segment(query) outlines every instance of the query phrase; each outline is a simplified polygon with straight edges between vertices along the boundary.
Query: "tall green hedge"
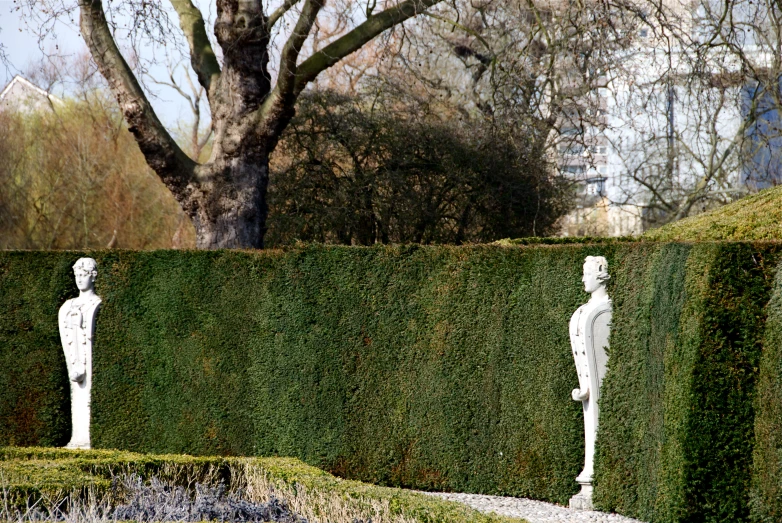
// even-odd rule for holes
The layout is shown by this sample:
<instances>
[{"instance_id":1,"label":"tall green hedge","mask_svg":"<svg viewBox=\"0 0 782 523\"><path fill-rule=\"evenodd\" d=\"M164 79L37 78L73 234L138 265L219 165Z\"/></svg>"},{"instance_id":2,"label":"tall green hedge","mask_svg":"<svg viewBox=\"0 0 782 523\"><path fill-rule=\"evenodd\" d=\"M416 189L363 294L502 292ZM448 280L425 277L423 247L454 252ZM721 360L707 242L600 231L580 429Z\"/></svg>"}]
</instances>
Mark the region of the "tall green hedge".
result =
<instances>
[{"instance_id":1,"label":"tall green hedge","mask_svg":"<svg viewBox=\"0 0 782 523\"><path fill-rule=\"evenodd\" d=\"M765 307L771 297L779 249L777 244L668 244L614 242L599 244L449 247L312 247L287 251L243 252L94 252L99 265L98 293L104 298L94 346L93 445L147 452L236 455L289 455L346 477L397 486L516 495L564 503L577 489L574 479L584 463L581 407L569 398L576 379L566 328L571 314L587 297L580 284L584 256L600 254L609 258L614 322L597 449L596 498L599 506L650 521L739 521L749 518L750 485L761 442L755 445L756 424L769 410L754 393L762 361L778 370L779 364L763 346ZM0 260L0 443L60 444L69 439L67 385L55 321L57 306L76 293L69 268L81 253L4 252ZM775 468L767 473L781 482Z\"/></svg>"},{"instance_id":2,"label":"tall green hedge","mask_svg":"<svg viewBox=\"0 0 782 523\"><path fill-rule=\"evenodd\" d=\"M94 345L93 442L96 447L155 452L238 455L291 455L348 477L392 485L510 494L564 502L578 489L574 481L583 461L581 409L568 396L575 383L566 326L570 315L586 297L579 284L583 259L587 254L612 254L613 245L538 248L496 247L451 248L417 247L337 248L316 247L286 252L93 252L99 264L98 291L103 299ZM21 298L18 307L48 334L36 347L61 366L47 370L54 379L63 373L55 319L57 305L77 292L70 282L69 267L80 254L0 253L0 273L28 288L26 298L0 291L0 309ZM66 442L68 425L51 426L39 419L48 440L11 428L2 438L13 443ZM21 396L40 389L36 377L27 376L22 385L1 389L3 418L13 418ZM0 347L4 359L42 360L21 346L15 332L3 332ZM67 419L67 384L60 380L45 396L58 408L59 420ZM50 295L48 308L39 310L38 298Z\"/></svg>"},{"instance_id":3,"label":"tall green hedge","mask_svg":"<svg viewBox=\"0 0 782 523\"><path fill-rule=\"evenodd\" d=\"M757 413L755 421L756 444L754 451L754 470L751 497L751 514L754 521L766 523L774 523L782 520L782 270L776 276L771 300L768 307L768 318L766 324L763 354L761 360L757 394L755 406Z\"/></svg>"},{"instance_id":4,"label":"tall green hedge","mask_svg":"<svg viewBox=\"0 0 782 523\"><path fill-rule=\"evenodd\" d=\"M601 427L598 439L596 502L598 506L654 522L702 521L707 522L746 521L749 517L749 491L752 478L752 456L755 440L755 392L763 344L765 307L769 300L780 251L780 245L725 244L642 246L620 262L629 269L620 273L614 294L615 313L610 366L601 397Z\"/></svg>"},{"instance_id":5,"label":"tall green hedge","mask_svg":"<svg viewBox=\"0 0 782 523\"><path fill-rule=\"evenodd\" d=\"M68 384L64 355L58 348L60 342L57 324L57 313L61 304L73 294L68 278L71 273L72 257L58 253L0 252L0 443L20 445L64 445L68 440L70 430Z\"/></svg>"}]
</instances>

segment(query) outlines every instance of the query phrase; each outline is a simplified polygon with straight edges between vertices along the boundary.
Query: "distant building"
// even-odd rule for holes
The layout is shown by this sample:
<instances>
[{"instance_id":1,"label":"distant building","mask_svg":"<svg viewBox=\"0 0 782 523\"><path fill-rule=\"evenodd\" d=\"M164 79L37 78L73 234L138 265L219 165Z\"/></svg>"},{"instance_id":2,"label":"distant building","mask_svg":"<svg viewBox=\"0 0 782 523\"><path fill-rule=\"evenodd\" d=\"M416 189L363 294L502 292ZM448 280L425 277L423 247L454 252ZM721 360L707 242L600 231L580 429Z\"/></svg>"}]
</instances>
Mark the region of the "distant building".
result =
<instances>
[{"instance_id":1,"label":"distant building","mask_svg":"<svg viewBox=\"0 0 782 523\"><path fill-rule=\"evenodd\" d=\"M559 171L573 182L575 209L562 219L560 234L564 236L589 235L627 236L640 234L675 215L678 209L707 210L706 203L688 206L688 198L701 183L726 199L755 190L782 183L782 119L779 114L777 93L742 78L734 63L722 64L715 58L702 76L710 80L690 85L691 65L681 50L675 48L664 53L658 51L658 42L642 32L635 48L623 55L623 70L594 93L598 103L586 108L574 107L563 115L555 158ZM756 47L748 46L742 50L755 62L763 66L770 58Z\"/></svg>"},{"instance_id":2,"label":"distant building","mask_svg":"<svg viewBox=\"0 0 782 523\"><path fill-rule=\"evenodd\" d=\"M782 183L782 119L780 115L778 100L779 96L782 92L782 81L776 91L765 86L750 82L743 85L741 95L741 114L744 119L749 118L750 111L754 111L756 115L753 122L746 131L747 141L743 144L745 156L742 166L742 183L754 190L764 189Z\"/></svg>"},{"instance_id":3,"label":"distant building","mask_svg":"<svg viewBox=\"0 0 782 523\"><path fill-rule=\"evenodd\" d=\"M53 110L55 106L64 104L62 100L56 96L38 87L21 76L16 75L11 81L0 93L0 111L9 110L32 112L44 110Z\"/></svg>"},{"instance_id":4,"label":"distant building","mask_svg":"<svg viewBox=\"0 0 782 523\"><path fill-rule=\"evenodd\" d=\"M591 205L580 205L561 219L559 223L561 236L586 236L605 237L636 236L643 233L643 210L635 205L625 205L612 202L607 197L600 197Z\"/></svg>"}]
</instances>

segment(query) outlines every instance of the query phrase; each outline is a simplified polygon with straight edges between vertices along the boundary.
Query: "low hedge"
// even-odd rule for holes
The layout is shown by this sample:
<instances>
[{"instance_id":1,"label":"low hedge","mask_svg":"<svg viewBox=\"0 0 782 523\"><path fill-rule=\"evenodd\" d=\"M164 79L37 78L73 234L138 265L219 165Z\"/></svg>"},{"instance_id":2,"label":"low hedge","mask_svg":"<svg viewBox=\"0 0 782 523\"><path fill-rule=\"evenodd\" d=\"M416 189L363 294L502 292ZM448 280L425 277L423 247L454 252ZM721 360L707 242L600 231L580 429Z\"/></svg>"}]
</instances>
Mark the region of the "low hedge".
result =
<instances>
[{"instance_id":1,"label":"low hedge","mask_svg":"<svg viewBox=\"0 0 782 523\"><path fill-rule=\"evenodd\" d=\"M245 488L248 482L247 473L262 474L280 495L305 491L313 498L329 499L338 498L345 507L360 511L362 507L383 504L388 506L390 514L421 523L526 523L521 519L483 514L464 505L412 492L343 480L291 458L194 457L186 455L149 455L116 451L76 451L46 448L22 448L0 447L0 491L7 507L10 501L22 501L21 508L55 502L67 497L82 496L86 501L103 499L118 495L112 489L112 479L121 474L137 474L147 480L154 477L163 481L192 488L196 482L209 484L221 480L230 492Z\"/></svg>"},{"instance_id":2,"label":"low hedge","mask_svg":"<svg viewBox=\"0 0 782 523\"><path fill-rule=\"evenodd\" d=\"M596 500L599 506L652 522L747 520L757 421L765 411L755 405L765 319L780 251L779 244L663 244L616 241L599 244L511 245L460 247L311 247L286 251L244 252L94 252L99 266L98 292L105 299L96 334L92 437L95 446L147 452L234 455L291 455L341 476L388 485L521 496L564 503L578 490L574 480L584 463L581 407L569 398L576 381L567 332L569 316L587 297L580 284L584 256L602 254L609 259L614 322L597 449ZM0 442L61 443L67 440L67 387L55 319L58 305L75 294L69 267L81 253L34 253L0 252L0 342L0 385L15 379L13 388L0 388ZM20 407L27 397L43 398L31 408Z\"/></svg>"}]
</instances>

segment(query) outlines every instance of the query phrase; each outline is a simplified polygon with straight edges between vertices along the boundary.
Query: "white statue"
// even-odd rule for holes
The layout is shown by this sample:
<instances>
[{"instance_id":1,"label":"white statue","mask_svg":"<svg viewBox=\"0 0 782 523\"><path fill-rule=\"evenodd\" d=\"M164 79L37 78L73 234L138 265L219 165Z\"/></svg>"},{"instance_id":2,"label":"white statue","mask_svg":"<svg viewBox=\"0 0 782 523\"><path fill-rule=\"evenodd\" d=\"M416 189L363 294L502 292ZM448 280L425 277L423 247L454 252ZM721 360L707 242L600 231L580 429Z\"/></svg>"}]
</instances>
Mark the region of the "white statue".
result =
<instances>
[{"instance_id":1,"label":"white statue","mask_svg":"<svg viewBox=\"0 0 782 523\"><path fill-rule=\"evenodd\" d=\"M609 278L607 262L603 256L588 256L585 260L582 279L586 292L591 294L589 301L577 309L571 318L569 326L570 340L580 387L572 391L572 400L582 402L584 417L585 439L585 459L583 471L575 479L581 486L581 491L570 499L570 507L583 510L592 510L592 482L593 478L595 441L598 426L600 386L606 371L607 352L612 310L611 302L606 290L606 282Z\"/></svg>"},{"instance_id":2,"label":"white statue","mask_svg":"<svg viewBox=\"0 0 782 523\"><path fill-rule=\"evenodd\" d=\"M90 398L92 378L92 346L96 315L102 299L95 294L94 285L97 274L97 264L93 258L80 258L73 267L76 284L80 292L78 297L66 301L59 311L58 320L62 345L64 350L70 385L72 420L72 437L66 448L90 449Z\"/></svg>"}]
</instances>

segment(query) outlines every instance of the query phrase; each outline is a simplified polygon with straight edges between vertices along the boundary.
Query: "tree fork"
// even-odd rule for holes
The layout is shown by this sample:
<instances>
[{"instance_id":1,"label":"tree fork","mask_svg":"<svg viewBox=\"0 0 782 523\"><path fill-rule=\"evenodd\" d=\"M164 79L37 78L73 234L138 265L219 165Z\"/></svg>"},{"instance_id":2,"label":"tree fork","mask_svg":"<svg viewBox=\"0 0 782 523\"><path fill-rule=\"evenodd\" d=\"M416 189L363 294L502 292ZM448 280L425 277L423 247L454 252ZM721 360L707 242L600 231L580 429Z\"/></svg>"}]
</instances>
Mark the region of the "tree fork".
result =
<instances>
[{"instance_id":1,"label":"tree fork","mask_svg":"<svg viewBox=\"0 0 782 523\"><path fill-rule=\"evenodd\" d=\"M281 51L278 84L273 88L268 70L270 35L274 25L301 0L287 0L267 18L261 0L217 0L214 33L223 51L222 69L207 37L203 18L191 0L171 0L190 50L192 67L205 90L212 113L213 147L209 163L198 165L182 151L159 120L134 74L120 53L107 22L101 0L79 0L82 35L100 71L106 79L147 162L168 188L194 223L198 249L231 248L262 248L266 227L269 156L294 113L296 100L307 84L321 73L383 32L422 12L443 0L405 0L376 14L369 13L365 21L299 63L299 55L326 0L304 0L294 28Z\"/></svg>"}]
</instances>

